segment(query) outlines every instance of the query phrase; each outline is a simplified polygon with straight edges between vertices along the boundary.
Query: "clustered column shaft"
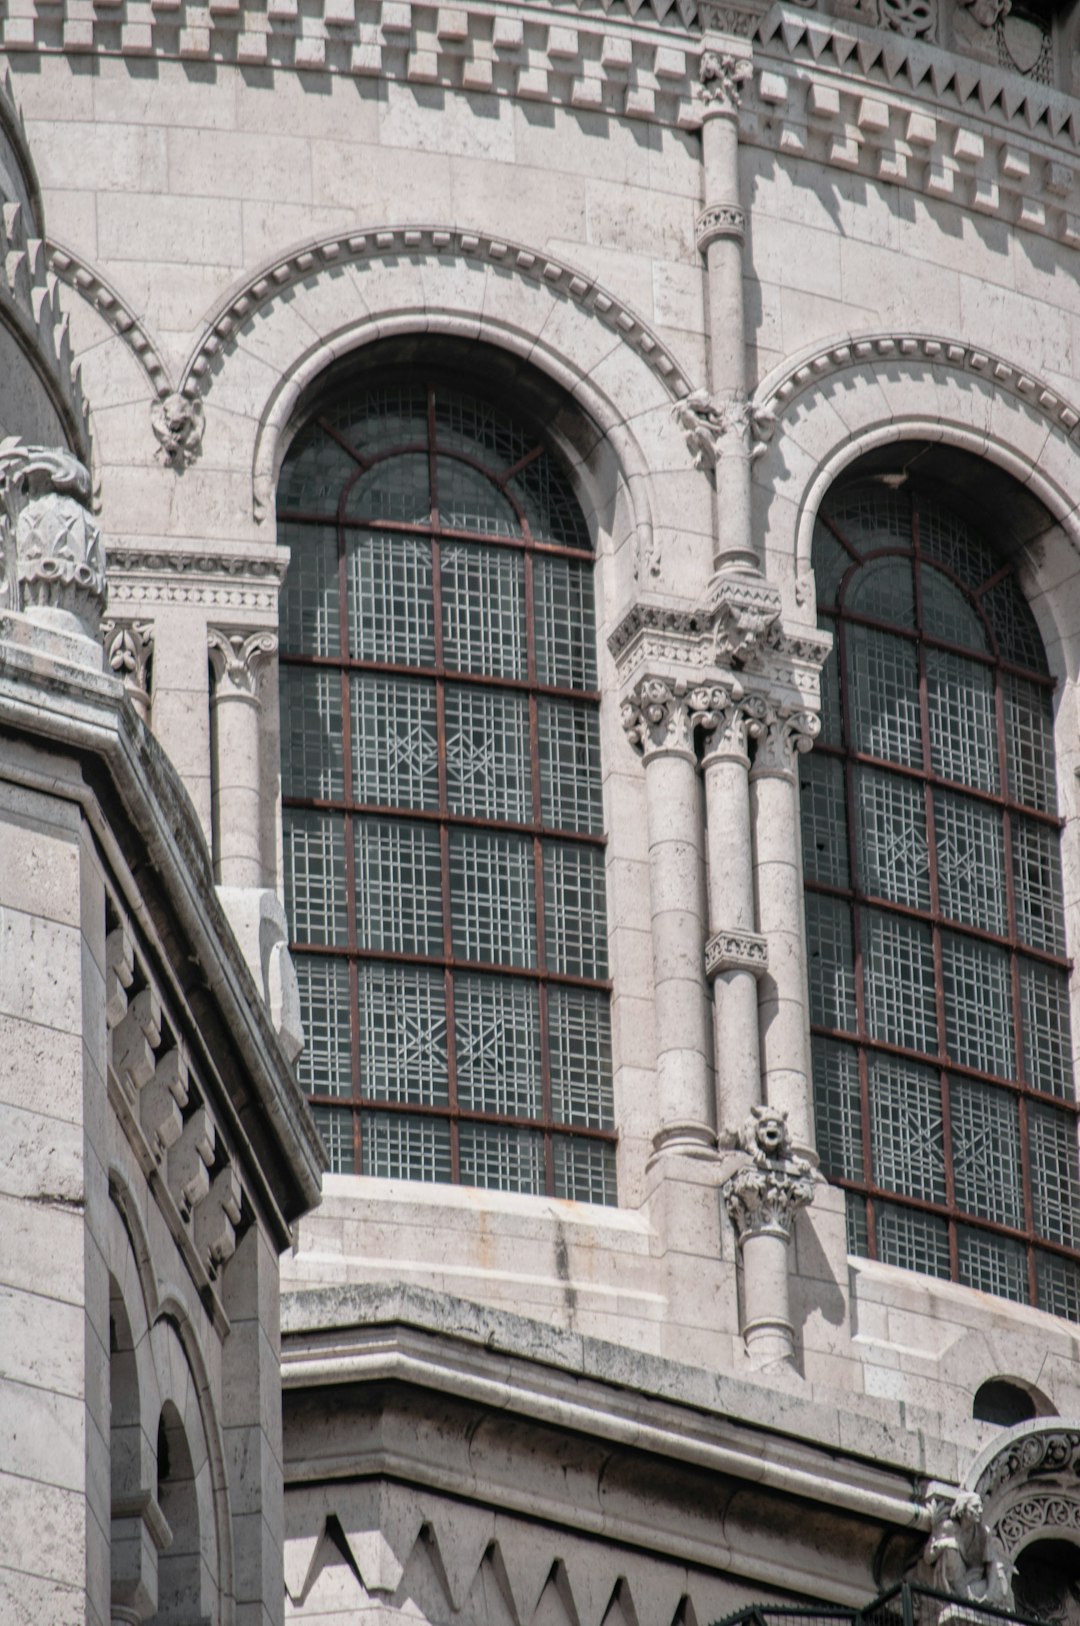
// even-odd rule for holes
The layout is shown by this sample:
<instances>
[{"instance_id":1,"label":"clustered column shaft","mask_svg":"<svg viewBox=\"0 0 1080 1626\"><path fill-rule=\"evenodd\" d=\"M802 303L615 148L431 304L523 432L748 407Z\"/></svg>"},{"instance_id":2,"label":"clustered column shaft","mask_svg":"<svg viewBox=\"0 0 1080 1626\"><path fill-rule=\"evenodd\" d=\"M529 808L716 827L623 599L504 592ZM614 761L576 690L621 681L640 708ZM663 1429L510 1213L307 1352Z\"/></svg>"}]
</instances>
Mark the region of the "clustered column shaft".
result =
<instances>
[{"instance_id":1,"label":"clustered column shaft","mask_svg":"<svg viewBox=\"0 0 1080 1626\"><path fill-rule=\"evenodd\" d=\"M277 635L268 631L234 631L212 628L208 632L209 656L215 679L211 707L214 746L214 773L212 810L216 880L222 887L261 887L264 883L260 770L260 704L257 685L259 668L277 652Z\"/></svg>"}]
</instances>

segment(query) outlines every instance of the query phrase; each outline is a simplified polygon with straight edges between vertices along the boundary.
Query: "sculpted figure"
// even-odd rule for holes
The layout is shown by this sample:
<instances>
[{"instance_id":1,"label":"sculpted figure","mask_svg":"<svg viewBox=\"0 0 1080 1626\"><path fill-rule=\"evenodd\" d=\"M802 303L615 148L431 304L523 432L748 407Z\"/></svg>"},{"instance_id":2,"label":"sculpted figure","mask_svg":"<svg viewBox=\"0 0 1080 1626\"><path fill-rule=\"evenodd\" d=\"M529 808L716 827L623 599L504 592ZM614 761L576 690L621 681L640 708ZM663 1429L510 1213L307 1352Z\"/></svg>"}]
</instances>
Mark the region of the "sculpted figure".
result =
<instances>
[{"instance_id":1,"label":"sculpted figure","mask_svg":"<svg viewBox=\"0 0 1080 1626\"><path fill-rule=\"evenodd\" d=\"M1011 1569L1000 1541L984 1521L982 1499L973 1491L961 1491L950 1506L939 1511L927 1544L926 1559L932 1568L934 1587L955 1597L1004 1609L1012 1608Z\"/></svg>"},{"instance_id":2,"label":"sculpted figure","mask_svg":"<svg viewBox=\"0 0 1080 1626\"><path fill-rule=\"evenodd\" d=\"M786 1120L786 1113L768 1105L754 1105L749 1116L739 1131L739 1142L741 1149L749 1154L757 1166L764 1167L768 1164L785 1161L790 1156L790 1143Z\"/></svg>"}]
</instances>

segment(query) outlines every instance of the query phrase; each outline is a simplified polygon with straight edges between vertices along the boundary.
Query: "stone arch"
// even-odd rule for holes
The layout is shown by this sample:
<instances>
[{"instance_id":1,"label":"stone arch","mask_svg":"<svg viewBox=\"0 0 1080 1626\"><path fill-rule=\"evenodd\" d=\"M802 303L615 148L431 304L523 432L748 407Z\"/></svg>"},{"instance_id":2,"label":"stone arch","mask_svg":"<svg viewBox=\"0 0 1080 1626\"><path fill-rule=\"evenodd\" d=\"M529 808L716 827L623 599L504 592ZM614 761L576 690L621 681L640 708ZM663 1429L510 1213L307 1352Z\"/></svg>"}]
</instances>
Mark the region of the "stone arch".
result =
<instances>
[{"instance_id":1,"label":"stone arch","mask_svg":"<svg viewBox=\"0 0 1080 1626\"><path fill-rule=\"evenodd\" d=\"M1080 1554L1080 1422L1054 1418L1034 1424L1026 1423L1007 1430L977 1457L965 1477L965 1488L974 1491L982 1501L985 1521L1001 1543L1008 1562L1013 1565L1021 1554L1039 1542L1066 1543Z\"/></svg>"},{"instance_id":2,"label":"stone arch","mask_svg":"<svg viewBox=\"0 0 1080 1626\"><path fill-rule=\"evenodd\" d=\"M933 442L979 457L1005 473L1041 504L1047 515L1046 529L1025 548L1022 579L1053 668L1059 677L1072 676L1080 663L1080 649L1072 632L1075 605L1052 589L1075 569L1073 553L1080 552L1080 514L1075 495L1080 484L1080 412L1040 380L1004 359L942 336L870 334L839 339L792 357L762 380L754 401L777 416L777 430L754 468L755 500L771 568L781 580L794 578L796 598L807 621L813 621L810 559L814 522L824 493L851 464L868 452L903 441Z\"/></svg>"},{"instance_id":3,"label":"stone arch","mask_svg":"<svg viewBox=\"0 0 1080 1626\"><path fill-rule=\"evenodd\" d=\"M185 1626L190 1621L204 1620L209 1612L207 1606L212 1595L213 1579L207 1575L202 1545L200 1500L197 1485L197 1466L183 1418L174 1402L166 1399L161 1411L157 1431L156 1498L170 1533L170 1542L159 1562L157 1611L152 1618L156 1626Z\"/></svg>"}]
</instances>

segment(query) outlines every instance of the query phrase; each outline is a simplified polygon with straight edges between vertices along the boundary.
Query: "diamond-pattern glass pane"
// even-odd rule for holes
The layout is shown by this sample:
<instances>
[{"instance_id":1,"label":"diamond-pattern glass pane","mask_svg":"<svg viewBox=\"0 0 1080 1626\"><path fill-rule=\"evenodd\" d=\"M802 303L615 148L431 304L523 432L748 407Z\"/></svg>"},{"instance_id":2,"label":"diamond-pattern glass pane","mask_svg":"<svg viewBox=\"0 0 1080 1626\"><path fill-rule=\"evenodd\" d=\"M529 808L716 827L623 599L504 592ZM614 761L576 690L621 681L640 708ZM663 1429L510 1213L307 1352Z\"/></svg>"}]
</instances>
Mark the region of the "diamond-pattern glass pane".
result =
<instances>
[{"instance_id":1,"label":"diamond-pattern glass pane","mask_svg":"<svg viewBox=\"0 0 1080 1626\"><path fill-rule=\"evenodd\" d=\"M319 417L342 439L365 459L370 460L389 449L425 444L427 435L427 393L425 387L407 383L390 383L379 385L346 397L323 411Z\"/></svg>"},{"instance_id":2,"label":"diamond-pattern glass pane","mask_svg":"<svg viewBox=\"0 0 1080 1626\"><path fill-rule=\"evenodd\" d=\"M1022 958L1019 963L1026 1080L1033 1088L1066 1099L1073 1098L1072 1060L1068 978L1065 972Z\"/></svg>"},{"instance_id":3,"label":"diamond-pattern glass pane","mask_svg":"<svg viewBox=\"0 0 1080 1626\"><path fill-rule=\"evenodd\" d=\"M328 1156L332 1173L353 1173L355 1169L353 1118L352 1111L319 1106L314 1106L311 1111Z\"/></svg>"},{"instance_id":4,"label":"diamond-pattern glass pane","mask_svg":"<svg viewBox=\"0 0 1080 1626\"><path fill-rule=\"evenodd\" d=\"M310 1093L341 1095L351 1093L351 1043L349 970L346 962L335 957L295 954L294 959L305 1039L304 1047L297 1061L297 1077Z\"/></svg>"},{"instance_id":5,"label":"diamond-pattern glass pane","mask_svg":"<svg viewBox=\"0 0 1080 1626\"><path fill-rule=\"evenodd\" d=\"M1028 1128L1034 1222L1037 1233L1047 1240L1075 1248L1080 1245L1080 1147L1077 1142L1077 1118L1053 1107L1033 1102L1028 1106Z\"/></svg>"},{"instance_id":6,"label":"diamond-pattern glass pane","mask_svg":"<svg viewBox=\"0 0 1080 1626\"><path fill-rule=\"evenodd\" d=\"M319 656L337 655L341 646L340 607L337 536L334 528L283 524L279 532L280 543L289 548L290 560L281 595L279 613L281 654L300 653Z\"/></svg>"},{"instance_id":7,"label":"diamond-pattern glass pane","mask_svg":"<svg viewBox=\"0 0 1080 1626\"><path fill-rule=\"evenodd\" d=\"M915 607L912 568L909 557L886 556L866 563L850 578L844 596L844 608L848 613L908 628L915 627Z\"/></svg>"},{"instance_id":8,"label":"diamond-pattern glass pane","mask_svg":"<svg viewBox=\"0 0 1080 1626\"><path fill-rule=\"evenodd\" d=\"M499 475L503 475L535 447L535 439L521 424L493 404L463 392L438 389L435 393L435 419L437 440L440 448L464 453Z\"/></svg>"},{"instance_id":9,"label":"diamond-pattern glass pane","mask_svg":"<svg viewBox=\"0 0 1080 1626\"><path fill-rule=\"evenodd\" d=\"M941 912L952 919L1003 936L1008 926L1006 902L1003 819L998 808L967 796L936 790L934 796L938 888Z\"/></svg>"},{"instance_id":10,"label":"diamond-pattern glass pane","mask_svg":"<svg viewBox=\"0 0 1080 1626\"><path fill-rule=\"evenodd\" d=\"M426 1118L420 1115L385 1112L361 1114L362 1171L365 1175L433 1182L449 1182L452 1177L450 1126L446 1120Z\"/></svg>"},{"instance_id":11,"label":"diamond-pattern glass pane","mask_svg":"<svg viewBox=\"0 0 1080 1626\"><path fill-rule=\"evenodd\" d=\"M469 830L450 830L450 891L454 953L462 960L521 967L536 966L536 936L532 842L524 837Z\"/></svg>"},{"instance_id":12,"label":"diamond-pattern glass pane","mask_svg":"<svg viewBox=\"0 0 1080 1626\"><path fill-rule=\"evenodd\" d=\"M553 1138L555 1196L574 1200L608 1204L616 1203L616 1173L614 1148L608 1143L583 1137L558 1135Z\"/></svg>"},{"instance_id":13,"label":"diamond-pattern glass pane","mask_svg":"<svg viewBox=\"0 0 1080 1626\"><path fill-rule=\"evenodd\" d=\"M435 657L435 632L431 544L425 540L378 533L347 533L349 652L356 659L404 666L431 667Z\"/></svg>"},{"instance_id":14,"label":"diamond-pattern glass pane","mask_svg":"<svg viewBox=\"0 0 1080 1626\"><path fill-rule=\"evenodd\" d=\"M604 853L594 847L584 847L566 842L544 842L543 849L546 954L548 969L561 975L603 978L607 976L607 944Z\"/></svg>"},{"instance_id":15,"label":"diamond-pattern glass pane","mask_svg":"<svg viewBox=\"0 0 1080 1626\"><path fill-rule=\"evenodd\" d=\"M951 1134L956 1205L975 1218L996 1220L1019 1229L1024 1227L1018 1098L1008 1092L986 1084L953 1078L949 1086Z\"/></svg>"},{"instance_id":16,"label":"diamond-pattern glass pane","mask_svg":"<svg viewBox=\"0 0 1080 1626\"><path fill-rule=\"evenodd\" d=\"M459 1164L463 1184L512 1192L539 1193L544 1189L545 1178L543 1137L539 1132L506 1126L492 1126L463 1122L459 1132Z\"/></svg>"},{"instance_id":17,"label":"diamond-pattern glass pane","mask_svg":"<svg viewBox=\"0 0 1080 1626\"><path fill-rule=\"evenodd\" d=\"M858 850L862 891L911 907L926 909L930 903L929 860L926 831L925 792L920 782L894 774L862 768L856 770L855 782L858 828Z\"/></svg>"},{"instance_id":18,"label":"diamond-pattern glass pane","mask_svg":"<svg viewBox=\"0 0 1080 1626\"><path fill-rule=\"evenodd\" d=\"M600 755L599 714L594 706L541 698L537 702L542 820L550 828L599 834L603 831L602 779Z\"/></svg>"},{"instance_id":19,"label":"diamond-pattern glass pane","mask_svg":"<svg viewBox=\"0 0 1080 1626\"><path fill-rule=\"evenodd\" d=\"M905 918L873 910L863 910L861 927L867 1030L872 1037L913 1050L932 1053L937 1051L937 1038L933 952L930 930Z\"/></svg>"},{"instance_id":20,"label":"diamond-pattern glass pane","mask_svg":"<svg viewBox=\"0 0 1080 1626\"><path fill-rule=\"evenodd\" d=\"M927 649L925 658L932 770L942 778L989 792L997 792L999 783L993 671L981 664L940 650Z\"/></svg>"},{"instance_id":21,"label":"diamond-pattern glass pane","mask_svg":"<svg viewBox=\"0 0 1080 1626\"><path fill-rule=\"evenodd\" d=\"M532 819L532 778L530 754L529 704L522 694L470 686L447 685L445 692L445 743L448 805L452 814L501 822L524 823Z\"/></svg>"},{"instance_id":22,"label":"diamond-pattern glass pane","mask_svg":"<svg viewBox=\"0 0 1080 1626\"><path fill-rule=\"evenodd\" d=\"M610 1011L607 997L587 990L551 985L548 997L548 1019L551 1062L551 1108L554 1121L584 1128L609 1129L613 1123L612 1069Z\"/></svg>"},{"instance_id":23,"label":"diamond-pattern glass pane","mask_svg":"<svg viewBox=\"0 0 1080 1626\"><path fill-rule=\"evenodd\" d=\"M515 494L524 507L531 534L536 540L546 540L590 552L593 545L581 509L568 485L547 455L542 455L526 465L508 485L508 491Z\"/></svg>"},{"instance_id":24,"label":"diamond-pattern glass pane","mask_svg":"<svg viewBox=\"0 0 1080 1626\"><path fill-rule=\"evenodd\" d=\"M843 887L849 886L846 796L843 763L816 750L798 758L804 873L807 880Z\"/></svg>"},{"instance_id":25,"label":"diamond-pattern glass pane","mask_svg":"<svg viewBox=\"0 0 1080 1626\"><path fill-rule=\"evenodd\" d=\"M965 594L941 572L925 565L922 570L922 606L923 630L929 636L960 647L983 651L988 649L988 640L983 622Z\"/></svg>"},{"instance_id":26,"label":"diamond-pattern glass pane","mask_svg":"<svg viewBox=\"0 0 1080 1626\"><path fill-rule=\"evenodd\" d=\"M1080 1263L1036 1248L1035 1255L1037 1272L1039 1305L1045 1310L1074 1322L1080 1322Z\"/></svg>"},{"instance_id":27,"label":"diamond-pattern glass pane","mask_svg":"<svg viewBox=\"0 0 1080 1626\"><path fill-rule=\"evenodd\" d=\"M345 875L344 822L339 816L298 809L284 809L283 814L283 849L286 907L295 942L344 946L348 941L348 926Z\"/></svg>"},{"instance_id":28,"label":"diamond-pattern glass pane","mask_svg":"<svg viewBox=\"0 0 1080 1626\"><path fill-rule=\"evenodd\" d=\"M438 955L443 947L440 856L438 831L427 825L374 817L357 819L354 823L358 942L362 947L380 952Z\"/></svg>"},{"instance_id":29,"label":"diamond-pattern glass pane","mask_svg":"<svg viewBox=\"0 0 1080 1626\"><path fill-rule=\"evenodd\" d=\"M386 677L364 674L351 679L353 773L357 803L412 809L434 809L439 805L438 746L435 684L430 681Z\"/></svg>"},{"instance_id":30,"label":"diamond-pattern glass pane","mask_svg":"<svg viewBox=\"0 0 1080 1626\"><path fill-rule=\"evenodd\" d=\"M943 1202L946 1194L943 1125L939 1076L931 1069L890 1057L872 1055L869 1061L869 1092L873 1172L875 1183L884 1189L926 1201Z\"/></svg>"},{"instance_id":31,"label":"diamond-pattern glass pane","mask_svg":"<svg viewBox=\"0 0 1080 1626\"><path fill-rule=\"evenodd\" d=\"M344 759L341 702L341 680L339 670L286 666L281 667L279 689L281 736L282 795L321 800L341 799L344 789Z\"/></svg>"},{"instance_id":32,"label":"diamond-pattern glass pane","mask_svg":"<svg viewBox=\"0 0 1080 1626\"><path fill-rule=\"evenodd\" d=\"M806 914L811 1020L827 1028L855 1031L854 952L850 906L846 902L810 893L806 899Z\"/></svg>"},{"instance_id":33,"label":"diamond-pattern glass pane","mask_svg":"<svg viewBox=\"0 0 1080 1626\"><path fill-rule=\"evenodd\" d=\"M909 545L911 536L910 502L905 494L876 482L872 484L864 482L829 495L828 504L829 517L836 528L858 552L865 554L874 550Z\"/></svg>"},{"instance_id":34,"label":"diamond-pattern glass pane","mask_svg":"<svg viewBox=\"0 0 1080 1626\"><path fill-rule=\"evenodd\" d=\"M527 667L524 580L524 557L512 549L443 543L442 552L443 648L448 669L505 678L525 678Z\"/></svg>"},{"instance_id":35,"label":"diamond-pattern glass pane","mask_svg":"<svg viewBox=\"0 0 1080 1626\"><path fill-rule=\"evenodd\" d=\"M1010 792L1015 800L1040 811L1056 813L1057 797L1052 710L1049 692L1040 686L1019 678L1006 675L1002 681L1005 715Z\"/></svg>"},{"instance_id":36,"label":"diamond-pattern glass pane","mask_svg":"<svg viewBox=\"0 0 1080 1626\"><path fill-rule=\"evenodd\" d=\"M851 744L859 752L910 767L922 767L922 744L917 653L914 642L851 624L844 629L853 738Z\"/></svg>"},{"instance_id":37,"label":"diamond-pattern glass pane","mask_svg":"<svg viewBox=\"0 0 1080 1626\"><path fill-rule=\"evenodd\" d=\"M1026 1248L1020 1242L960 1224L957 1228L959 1278L962 1283L988 1293L1017 1301L1025 1301L1028 1296Z\"/></svg>"},{"instance_id":38,"label":"diamond-pattern glass pane","mask_svg":"<svg viewBox=\"0 0 1080 1626\"><path fill-rule=\"evenodd\" d=\"M944 1279L950 1276L948 1229L946 1221L921 1210L880 1202L875 1207L877 1255L882 1262Z\"/></svg>"},{"instance_id":39,"label":"diamond-pattern glass pane","mask_svg":"<svg viewBox=\"0 0 1080 1626\"><path fill-rule=\"evenodd\" d=\"M538 557L533 562L537 680L540 684L592 691L597 688L595 609L592 569L588 564L560 558Z\"/></svg>"},{"instance_id":40,"label":"diamond-pattern glass pane","mask_svg":"<svg viewBox=\"0 0 1080 1626\"><path fill-rule=\"evenodd\" d=\"M448 528L489 534L510 535L520 534L521 525L512 505L489 477L460 460L441 456L437 461L438 498L440 523Z\"/></svg>"},{"instance_id":41,"label":"diamond-pattern glass pane","mask_svg":"<svg viewBox=\"0 0 1080 1626\"><path fill-rule=\"evenodd\" d=\"M360 1037L361 1094L367 1098L416 1105L446 1105L449 1100L447 1020L444 973L416 967L362 962L358 967L358 1021Z\"/></svg>"},{"instance_id":42,"label":"diamond-pattern glass pane","mask_svg":"<svg viewBox=\"0 0 1080 1626\"><path fill-rule=\"evenodd\" d=\"M946 1019L946 1044L953 1063L1005 1077L1013 1076L1015 1055L1008 953L978 940L946 933L942 935L942 972Z\"/></svg>"},{"instance_id":43,"label":"diamond-pattern glass pane","mask_svg":"<svg viewBox=\"0 0 1080 1626\"><path fill-rule=\"evenodd\" d=\"M458 1103L465 1110L514 1117L541 1117L542 1097L539 998L536 983L503 977L461 976L454 983Z\"/></svg>"},{"instance_id":44,"label":"diamond-pattern glass pane","mask_svg":"<svg viewBox=\"0 0 1080 1626\"><path fill-rule=\"evenodd\" d=\"M816 1142L823 1172L830 1178L861 1180L863 1176L862 1118L858 1063L858 1054L854 1047L814 1036L812 1041Z\"/></svg>"},{"instance_id":45,"label":"diamond-pattern glass pane","mask_svg":"<svg viewBox=\"0 0 1080 1626\"><path fill-rule=\"evenodd\" d=\"M1017 935L1026 944L1056 954L1064 954L1064 916L1059 834L1055 828L1016 815L1012 821L1012 843Z\"/></svg>"}]
</instances>

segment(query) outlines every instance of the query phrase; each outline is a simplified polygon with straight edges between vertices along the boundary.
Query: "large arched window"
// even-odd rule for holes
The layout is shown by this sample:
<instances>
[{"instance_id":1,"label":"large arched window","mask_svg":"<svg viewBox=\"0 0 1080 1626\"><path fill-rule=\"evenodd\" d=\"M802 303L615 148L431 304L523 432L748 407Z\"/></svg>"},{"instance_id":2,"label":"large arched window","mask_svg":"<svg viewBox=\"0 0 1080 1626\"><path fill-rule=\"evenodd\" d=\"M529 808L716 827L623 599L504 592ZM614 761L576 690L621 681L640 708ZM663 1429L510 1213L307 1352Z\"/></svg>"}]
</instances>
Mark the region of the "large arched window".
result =
<instances>
[{"instance_id":1,"label":"large arched window","mask_svg":"<svg viewBox=\"0 0 1080 1626\"><path fill-rule=\"evenodd\" d=\"M942 496L880 477L833 491L818 517L813 558L821 620L836 640L823 676L823 735L800 767L817 1133L824 1172L847 1189L850 1251L1080 1318L1080 1189L1052 717L1053 690L1039 633L1007 560Z\"/></svg>"},{"instance_id":2,"label":"large arched window","mask_svg":"<svg viewBox=\"0 0 1080 1626\"><path fill-rule=\"evenodd\" d=\"M542 432L478 395L413 372L356 388L326 403L292 442L279 483L280 538L292 551L281 611L282 782L286 895L308 1038L300 1068L335 1169L611 1202L615 1194L597 669L590 537L573 493Z\"/></svg>"}]
</instances>

